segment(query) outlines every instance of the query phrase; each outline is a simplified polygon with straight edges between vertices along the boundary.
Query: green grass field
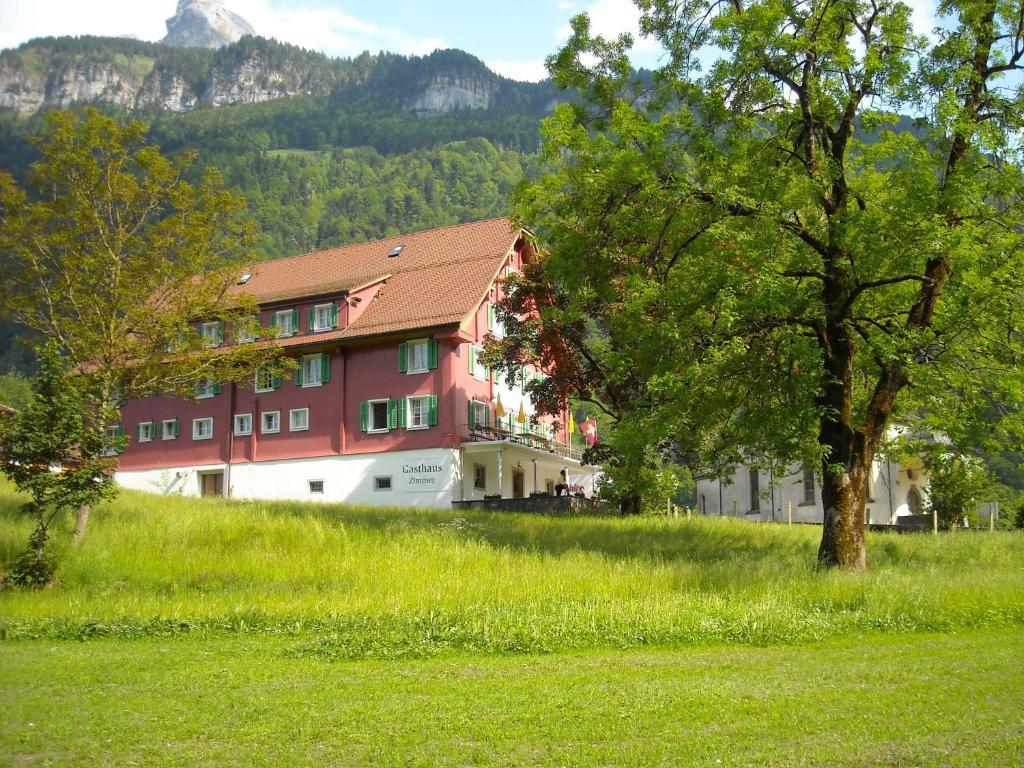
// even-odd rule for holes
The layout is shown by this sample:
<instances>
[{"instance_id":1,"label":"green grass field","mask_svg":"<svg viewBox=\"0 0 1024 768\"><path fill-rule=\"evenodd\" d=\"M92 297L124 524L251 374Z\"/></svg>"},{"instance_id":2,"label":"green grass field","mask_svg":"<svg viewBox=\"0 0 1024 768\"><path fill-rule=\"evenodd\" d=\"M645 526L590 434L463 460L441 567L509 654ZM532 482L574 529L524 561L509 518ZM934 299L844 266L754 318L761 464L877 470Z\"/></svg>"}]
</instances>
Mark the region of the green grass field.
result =
<instances>
[{"instance_id":1,"label":"green grass field","mask_svg":"<svg viewBox=\"0 0 1024 768\"><path fill-rule=\"evenodd\" d=\"M434 765L1020 765L1024 756L1024 536L1003 532L869 537L869 573L818 572L813 565L820 530L716 519L562 518L181 499L123 493L114 504L95 511L84 543L72 547L67 524L54 533L61 565L56 585L40 592L0 592L0 763L70 765ZM30 529L9 486L0 484L0 570L21 552Z\"/></svg>"}]
</instances>

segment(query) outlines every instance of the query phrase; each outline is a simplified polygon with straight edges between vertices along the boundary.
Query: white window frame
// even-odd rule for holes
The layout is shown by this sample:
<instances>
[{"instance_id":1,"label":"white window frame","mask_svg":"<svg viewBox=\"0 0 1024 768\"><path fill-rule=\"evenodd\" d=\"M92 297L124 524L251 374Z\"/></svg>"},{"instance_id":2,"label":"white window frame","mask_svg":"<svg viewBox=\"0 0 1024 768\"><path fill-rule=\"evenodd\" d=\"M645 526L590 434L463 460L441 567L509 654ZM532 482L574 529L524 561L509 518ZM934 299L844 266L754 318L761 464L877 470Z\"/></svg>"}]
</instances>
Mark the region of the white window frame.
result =
<instances>
[{"instance_id":1,"label":"white window frame","mask_svg":"<svg viewBox=\"0 0 1024 768\"><path fill-rule=\"evenodd\" d=\"M268 372L261 370L257 370L254 377L254 393L266 393L275 391L273 384L273 375ZM260 382L261 376L266 376L270 383L270 387L261 387Z\"/></svg>"},{"instance_id":2,"label":"white window frame","mask_svg":"<svg viewBox=\"0 0 1024 768\"><path fill-rule=\"evenodd\" d=\"M305 431L309 431L309 410L308 406L303 408L293 409L289 409L289 432ZM304 426L296 426L296 416L299 414L304 414L305 422Z\"/></svg>"},{"instance_id":3,"label":"white window frame","mask_svg":"<svg viewBox=\"0 0 1024 768\"><path fill-rule=\"evenodd\" d=\"M368 401L367 430L367 434L378 434L390 431L390 427L388 426L389 412L388 404L390 400L386 399L372 399ZM374 427L374 405L384 403L384 427Z\"/></svg>"},{"instance_id":4,"label":"white window frame","mask_svg":"<svg viewBox=\"0 0 1024 768\"><path fill-rule=\"evenodd\" d=\"M302 387L317 387L322 386L322 362L323 358L321 354L304 355L300 360L302 375ZM316 381L310 381L309 371L315 371Z\"/></svg>"},{"instance_id":5,"label":"white window frame","mask_svg":"<svg viewBox=\"0 0 1024 768\"><path fill-rule=\"evenodd\" d=\"M214 389L217 383L212 380L203 378L196 383L195 390L195 399L205 399L215 397Z\"/></svg>"},{"instance_id":6,"label":"white window frame","mask_svg":"<svg viewBox=\"0 0 1024 768\"><path fill-rule=\"evenodd\" d=\"M473 399L471 400L473 412L473 423L470 428L474 429L485 428L489 419L490 409L488 403Z\"/></svg>"},{"instance_id":7,"label":"white window frame","mask_svg":"<svg viewBox=\"0 0 1024 768\"><path fill-rule=\"evenodd\" d=\"M490 372L480 361L480 356L484 351L482 346L474 345L473 360L474 365L472 374L475 379L482 381L488 381L489 379Z\"/></svg>"},{"instance_id":8,"label":"white window frame","mask_svg":"<svg viewBox=\"0 0 1024 768\"><path fill-rule=\"evenodd\" d=\"M430 395L425 396L414 396L406 398L407 410L405 422L407 430L420 430L429 428L430 414ZM414 400L420 404L420 416L423 423L417 424L413 424L413 404Z\"/></svg>"},{"instance_id":9,"label":"white window frame","mask_svg":"<svg viewBox=\"0 0 1024 768\"><path fill-rule=\"evenodd\" d=\"M312 331L317 332L332 330L336 327L331 321L331 315L333 315L335 304L321 304L314 306L313 310L314 324ZM326 310L327 315L325 324L321 324L321 310Z\"/></svg>"},{"instance_id":10,"label":"white window frame","mask_svg":"<svg viewBox=\"0 0 1024 768\"><path fill-rule=\"evenodd\" d=\"M137 433L138 441L139 443L153 441L155 433L154 423L150 421L151 422L140 422L138 426L139 428ZM143 438L142 429L144 427L148 427L148 435Z\"/></svg>"},{"instance_id":11,"label":"white window frame","mask_svg":"<svg viewBox=\"0 0 1024 768\"><path fill-rule=\"evenodd\" d=\"M374 492L392 492L394 487L392 477L390 474L385 476L374 476L373 481L373 488ZM381 481L386 481L388 487L381 487Z\"/></svg>"},{"instance_id":12,"label":"white window frame","mask_svg":"<svg viewBox=\"0 0 1024 768\"><path fill-rule=\"evenodd\" d=\"M247 436L252 434L252 413L247 413L235 414L233 420L233 434L236 436ZM248 419L248 429L240 429L240 419Z\"/></svg>"},{"instance_id":13,"label":"white window frame","mask_svg":"<svg viewBox=\"0 0 1024 768\"><path fill-rule=\"evenodd\" d=\"M177 420L175 419L166 419L161 421L161 440L172 440L177 438L173 431L173 426Z\"/></svg>"},{"instance_id":14,"label":"white window frame","mask_svg":"<svg viewBox=\"0 0 1024 768\"><path fill-rule=\"evenodd\" d=\"M292 309L280 310L274 313L276 327L280 336L293 336L299 332L299 327L291 328L292 321L295 316Z\"/></svg>"},{"instance_id":15,"label":"white window frame","mask_svg":"<svg viewBox=\"0 0 1024 768\"><path fill-rule=\"evenodd\" d=\"M275 411L266 411L261 414L260 429L260 434L275 434L280 432L280 410ZM266 418L270 416L276 417L276 426L272 428L267 428Z\"/></svg>"},{"instance_id":16,"label":"white window frame","mask_svg":"<svg viewBox=\"0 0 1024 768\"><path fill-rule=\"evenodd\" d=\"M203 341L204 346L211 347L219 346L223 341L222 324L218 321L204 322L200 324L200 335ZM207 331L212 330L212 333Z\"/></svg>"},{"instance_id":17,"label":"white window frame","mask_svg":"<svg viewBox=\"0 0 1024 768\"><path fill-rule=\"evenodd\" d=\"M802 492L800 506L816 505L816 478L813 468L803 464L801 478Z\"/></svg>"},{"instance_id":18,"label":"white window frame","mask_svg":"<svg viewBox=\"0 0 1024 768\"><path fill-rule=\"evenodd\" d=\"M486 482L486 465L475 463L474 466L474 489L486 491L487 487Z\"/></svg>"},{"instance_id":19,"label":"white window frame","mask_svg":"<svg viewBox=\"0 0 1024 768\"><path fill-rule=\"evenodd\" d=\"M213 417L201 417L192 420L192 437L193 441L213 439L214 421ZM200 425L208 422L209 428L209 433L205 435L199 435Z\"/></svg>"},{"instance_id":20,"label":"white window frame","mask_svg":"<svg viewBox=\"0 0 1024 768\"><path fill-rule=\"evenodd\" d=\"M309 494L323 495L325 491L325 481L322 479L311 479L307 481L308 483ZM313 486L314 486L315 482L319 484L319 490L315 490Z\"/></svg>"},{"instance_id":21,"label":"white window frame","mask_svg":"<svg viewBox=\"0 0 1024 768\"><path fill-rule=\"evenodd\" d=\"M424 373L429 370L429 339L415 339L407 342L406 362L407 368L407 374L415 374ZM413 349L422 349L422 366L418 367L413 366L414 353Z\"/></svg>"},{"instance_id":22,"label":"white window frame","mask_svg":"<svg viewBox=\"0 0 1024 768\"><path fill-rule=\"evenodd\" d=\"M254 329L246 329L242 331L235 329L235 341L238 343L249 343L255 341L258 337L258 332ZM255 320L256 327L258 327L260 323L259 315L256 315Z\"/></svg>"},{"instance_id":23,"label":"white window frame","mask_svg":"<svg viewBox=\"0 0 1024 768\"><path fill-rule=\"evenodd\" d=\"M120 429L120 425L107 425L105 432L107 440L115 439L119 437L118 430ZM113 447L108 447L103 450L103 456L113 456L119 453L119 450Z\"/></svg>"}]
</instances>

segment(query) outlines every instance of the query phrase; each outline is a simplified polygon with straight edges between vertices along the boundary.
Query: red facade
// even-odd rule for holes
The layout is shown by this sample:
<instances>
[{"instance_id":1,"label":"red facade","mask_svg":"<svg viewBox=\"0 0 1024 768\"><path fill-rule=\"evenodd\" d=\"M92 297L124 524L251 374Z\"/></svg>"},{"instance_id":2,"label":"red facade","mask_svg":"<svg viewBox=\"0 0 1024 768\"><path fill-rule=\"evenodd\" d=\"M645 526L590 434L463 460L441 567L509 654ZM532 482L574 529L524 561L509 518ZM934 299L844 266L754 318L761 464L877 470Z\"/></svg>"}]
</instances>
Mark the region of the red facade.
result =
<instances>
[{"instance_id":1,"label":"red facade","mask_svg":"<svg viewBox=\"0 0 1024 768\"><path fill-rule=\"evenodd\" d=\"M381 274L343 291L261 303L261 325L269 327L286 312L299 322L294 334L278 340L296 358L311 356L309 366L319 365L312 356L322 356L321 384L285 378L274 390L256 392L255 381L241 385L225 383L215 395L191 399L156 397L131 401L124 406L122 425L131 439L119 462L121 471L355 454L458 446L467 424L471 399L494 409L497 390L493 373L484 380L470 372L470 347L481 345L488 331L489 305L500 297L500 282L509 267L520 270L527 240L514 231L503 250L477 272L489 276L471 289L476 297L457 321L432 325L435 314L429 291L436 291L441 302L447 286L431 283L431 270L416 263L416 279L425 286L420 321L403 306L390 310L383 303L384 297L409 295L383 270L402 266L382 260ZM398 401L419 396L436 397L435 423L421 428L394 428L378 432L366 431L366 402L378 400ZM424 339L432 340L431 368L415 373L401 372L400 344ZM336 311L325 311L337 326L319 331L309 325L316 307L334 304ZM235 435L234 416L251 415L251 434ZM308 426L304 429L293 428L290 411L308 409ZM163 422L177 420L179 434L165 439ZM364 311L376 324L353 335ZM139 424L152 423L152 439L140 441ZM205 438L205 423L194 429L194 419L212 419L212 437ZM272 420L274 411L279 414L276 433L265 431L264 418ZM565 439L565 424L559 424L558 437ZM264 267L272 277L273 262ZM376 302L382 304L372 312L367 310Z\"/></svg>"}]
</instances>

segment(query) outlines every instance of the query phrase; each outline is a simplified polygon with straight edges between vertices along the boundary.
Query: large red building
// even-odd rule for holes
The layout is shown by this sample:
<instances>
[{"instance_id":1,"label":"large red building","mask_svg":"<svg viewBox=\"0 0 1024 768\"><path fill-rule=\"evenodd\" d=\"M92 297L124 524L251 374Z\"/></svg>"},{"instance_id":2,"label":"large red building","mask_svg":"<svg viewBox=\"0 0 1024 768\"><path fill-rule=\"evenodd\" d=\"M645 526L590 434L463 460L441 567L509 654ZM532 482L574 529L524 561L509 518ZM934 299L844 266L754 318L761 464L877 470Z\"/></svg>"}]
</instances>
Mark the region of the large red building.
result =
<instances>
[{"instance_id":1,"label":"large red building","mask_svg":"<svg viewBox=\"0 0 1024 768\"><path fill-rule=\"evenodd\" d=\"M250 385L201 382L194 398L156 397L127 402L120 426L131 439L119 460L118 480L123 486L156 492L263 498L312 499L418 506L439 506L488 497L517 498L555 488L564 470L570 483L592 492L594 470L577 462L578 446L571 447L565 418L537 417L523 386L540 371L525 369L511 381L493 374L477 362L486 333L502 334L492 307L501 296L503 278L534 255L527 235L502 218L426 231L359 245L331 249L255 265L244 279L244 288L259 300L262 326L275 328L274 338L299 364L290 380L258 374ZM215 343L242 343L211 322L198 328Z\"/></svg>"}]
</instances>

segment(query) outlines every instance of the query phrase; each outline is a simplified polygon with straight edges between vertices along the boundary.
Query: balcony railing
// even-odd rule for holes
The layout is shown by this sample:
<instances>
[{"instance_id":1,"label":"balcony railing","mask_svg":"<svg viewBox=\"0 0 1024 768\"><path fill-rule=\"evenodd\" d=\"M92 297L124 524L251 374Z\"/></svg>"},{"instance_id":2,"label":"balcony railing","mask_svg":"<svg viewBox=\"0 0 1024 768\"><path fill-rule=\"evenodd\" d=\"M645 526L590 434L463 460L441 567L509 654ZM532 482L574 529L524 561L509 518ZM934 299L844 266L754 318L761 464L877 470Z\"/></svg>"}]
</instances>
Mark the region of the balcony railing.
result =
<instances>
[{"instance_id":1,"label":"balcony railing","mask_svg":"<svg viewBox=\"0 0 1024 768\"><path fill-rule=\"evenodd\" d=\"M495 426L460 424L460 438L461 442L475 442L498 441L507 443L511 445L518 445L549 453L559 457L579 461L583 452L582 438L579 445L574 444L570 447L567 443L529 431L510 431L506 428Z\"/></svg>"}]
</instances>

